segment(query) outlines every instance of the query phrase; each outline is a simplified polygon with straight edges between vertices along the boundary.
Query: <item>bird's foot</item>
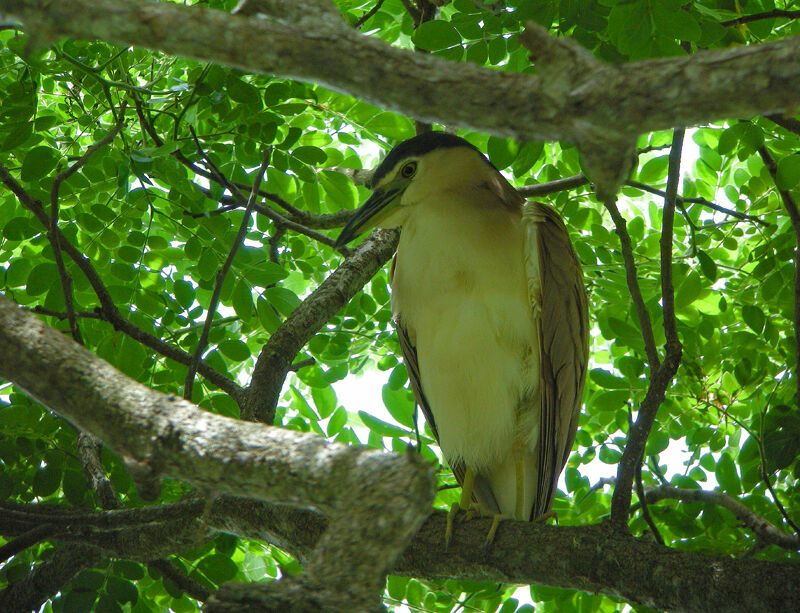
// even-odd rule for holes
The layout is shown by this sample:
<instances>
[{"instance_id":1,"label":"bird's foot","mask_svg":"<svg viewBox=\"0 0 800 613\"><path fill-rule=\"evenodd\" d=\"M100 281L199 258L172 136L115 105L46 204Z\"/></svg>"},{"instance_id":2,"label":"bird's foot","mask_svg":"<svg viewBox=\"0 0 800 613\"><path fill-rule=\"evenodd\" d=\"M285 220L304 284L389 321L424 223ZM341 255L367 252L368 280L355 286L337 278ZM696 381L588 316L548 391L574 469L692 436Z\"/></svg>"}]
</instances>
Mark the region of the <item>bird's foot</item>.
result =
<instances>
[{"instance_id":1,"label":"bird's foot","mask_svg":"<svg viewBox=\"0 0 800 613\"><path fill-rule=\"evenodd\" d=\"M454 502L448 513L447 517L445 537L445 550L449 549L449 545L452 537L454 521L457 514L460 509L460 506L458 502Z\"/></svg>"},{"instance_id":2,"label":"bird's foot","mask_svg":"<svg viewBox=\"0 0 800 613\"><path fill-rule=\"evenodd\" d=\"M460 511L464 510L464 515L457 521L468 521L476 517L483 516L477 504L473 503L466 510L462 509L460 504L456 501L451 507L448 513L447 518L445 537L445 550L447 550L452 539L453 529L458 515Z\"/></svg>"},{"instance_id":3,"label":"bird's foot","mask_svg":"<svg viewBox=\"0 0 800 613\"><path fill-rule=\"evenodd\" d=\"M494 540L498 527L500 523L503 519L507 519L507 517L501 514L497 513L491 515L492 519L492 523L485 539L481 547L482 550L487 550Z\"/></svg>"}]
</instances>

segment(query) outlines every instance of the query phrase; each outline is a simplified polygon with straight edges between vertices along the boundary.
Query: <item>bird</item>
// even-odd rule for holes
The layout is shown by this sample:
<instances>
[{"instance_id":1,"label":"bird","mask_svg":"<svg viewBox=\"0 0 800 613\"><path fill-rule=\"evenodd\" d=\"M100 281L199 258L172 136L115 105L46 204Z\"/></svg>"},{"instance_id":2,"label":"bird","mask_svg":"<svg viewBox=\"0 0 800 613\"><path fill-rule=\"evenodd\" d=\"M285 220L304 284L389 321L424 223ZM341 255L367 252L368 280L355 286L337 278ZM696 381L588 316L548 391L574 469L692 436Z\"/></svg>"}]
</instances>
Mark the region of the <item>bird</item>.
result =
<instances>
[{"instance_id":1,"label":"bird","mask_svg":"<svg viewBox=\"0 0 800 613\"><path fill-rule=\"evenodd\" d=\"M370 228L400 228L399 244L391 266L391 308L402 353L415 398L463 493L448 515L446 543L451 539L454 515L462 508L494 517L485 545L493 541L500 519L535 521L549 516L560 473L567 462L576 433L587 367L588 345L588 307L582 269L563 220L550 205L527 201L473 144L453 134L432 130L397 144L372 173L369 187L374 191L343 228L335 244L343 246Z\"/></svg>"}]
</instances>

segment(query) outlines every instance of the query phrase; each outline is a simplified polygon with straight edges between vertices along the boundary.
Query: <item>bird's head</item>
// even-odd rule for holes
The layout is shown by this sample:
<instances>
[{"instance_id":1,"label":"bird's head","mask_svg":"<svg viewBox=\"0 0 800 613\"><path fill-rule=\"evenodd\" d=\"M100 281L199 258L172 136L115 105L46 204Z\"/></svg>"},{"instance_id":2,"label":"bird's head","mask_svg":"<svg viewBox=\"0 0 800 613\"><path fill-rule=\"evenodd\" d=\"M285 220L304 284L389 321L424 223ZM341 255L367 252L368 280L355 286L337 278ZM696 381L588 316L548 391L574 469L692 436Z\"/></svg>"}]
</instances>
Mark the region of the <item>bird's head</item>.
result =
<instances>
[{"instance_id":1,"label":"bird's head","mask_svg":"<svg viewBox=\"0 0 800 613\"><path fill-rule=\"evenodd\" d=\"M374 171L370 186L373 190L372 196L358 209L339 235L336 242L337 247L344 245L365 231L374 227L399 227L413 206L440 192L485 184L497 184L502 191L508 184L479 150L463 138L443 132L428 132L402 142L393 148Z\"/></svg>"}]
</instances>

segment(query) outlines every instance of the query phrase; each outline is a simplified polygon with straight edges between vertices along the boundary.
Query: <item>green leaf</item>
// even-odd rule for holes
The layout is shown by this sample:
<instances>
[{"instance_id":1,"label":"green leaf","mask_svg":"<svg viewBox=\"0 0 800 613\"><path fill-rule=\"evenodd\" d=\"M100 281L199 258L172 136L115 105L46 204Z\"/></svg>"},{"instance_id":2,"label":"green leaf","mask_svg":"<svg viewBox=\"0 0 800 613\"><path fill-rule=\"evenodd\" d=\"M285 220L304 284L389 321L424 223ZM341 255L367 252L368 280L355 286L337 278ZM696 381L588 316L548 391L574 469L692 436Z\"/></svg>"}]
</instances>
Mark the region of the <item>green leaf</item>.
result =
<instances>
[{"instance_id":1,"label":"green leaf","mask_svg":"<svg viewBox=\"0 0 800 613\"><path fill-rule=\"evenodd\" d=\"M590 377L592 381L601 387L608 389L623 390L630 390L630 383L624 379L615 375L604 369L595 368L590 371Z\"/></svg>"},{"instance_id":2,"label":"green leaf","mask_svg":"<svg viewBox=\"0 0 800 613\"><path fill-rule=\"evenodd\" d=\"M260 104L261 98L259 91L252 85L241 80L231 75L226 84L226 87L231 99L237 102L247 104Z\"/></svg>"},{"instance_id":3,"label":"green leaf","mask_svg":"<svg viewBox=\"0 0 800 613\"><path fill-rule=\"evenodd\" d=\"M59 283L58 271L56 265L48 262L44 262L37 265L31 270L27 280L26 290L29 295L36 296L46 293L53 285Z\"/></svg>"},{"instance_id":4,"label":"green leaf","mask_svg":"<svg viewBox=\"0 0 800 613\"><path fill-rule=\"evenodd\" d=\"M219 345L219 350L227 357L237 362L246 360L251 357L251 351L245 343L239 340L231 339L223 341Z\"/></svg>"},{"instance_id":5,"label":"green leaf","mask_svg":"<svg viewBox=\"0 0 800 613\"><path fill-rule=\"evenodd\" d=\"M195 290L191 283L183 280L174 281L173 288L174 296L178 302L184 309L188 309L193 304L195 296Z\"/></svg>"},{"instance_id":6,"label":"green leaf","mask_svg":"<svg viewBox=\"0 0 800 613\"><path fill-rule=\"evenodd\" d=\"M59 487L61 483L62 473L62 468L56 466L46 465L38 469L34 476L32 490L35 496L42 497L46 497L52 495Z\"/></svg>"},{"instance_id":7,"label":"green leaf","mask_svg":"<svg viewBox=\"0 0 800 613\"><path fill-rule=\"evenodd\" d=\"M235 287L232 296L232 301L233 307L237 315L245 322L250 321L254 314L254 310L253 299L250 287L244 280L240 280Z\"/></svg>"},{"instance_id":8,"label":"green leaf","mask_svg":"<svg viewBox=\"0 0 800 613\"><path fill-rule=\"evenodd\" d=\"M680 310L691 304L700 296L703 286L699 276L696 272L690 271L686 276L676 291L674 301L676 310Z\"/></svg>"},{"instance_id":9,"label":"green leaf","mask_svg":"<svg viewBox=\"0 0 800 613\"><path fill-rule=\"evenodd\" d=\"M323 171L317 173L320 182L328 197L328 206L331 210L348 209L355 208L358 197L357 191L351 180L342 173L333 171Z\"/></svg>"},{"instance_id":10,"label":"green leaf","mask_svg":"<svg viewBox=\"0 0 800 613\"><path fill-rule=\"evenodd\" d=\"M291 291L285 288L279 287L272 287L266 289L263 293L263 297L282 314L288 317L301 303L300 299Z\"/></svg>"},{"instance_id":11,"label":"green leaf","mask_svg":"<svg viewBox=\"0 0 800 613\"><path fill-rule=\"evenodd\" d=\"M393 389L389 384L382 386L382 398L385 406L394 419L402 425L412 429L413 425L414 401L409 398L409 393L405 388Z\"/></svg>"},{"instance_id":12,"label":"green leaf","mask_svg":"<svg viewBox=\"0 0 800 613\"><path fill-rule=\"evenodd\" d=\"M39 146L30 150L25 156L22 167L21 177L24 182L31 182L38 181L55 169L62 155L57 150L47 146Z\"/></svg>"},{"instance_id":13,"label":"green leaf","mask_svg":"<svg viewBox=\"0 0 800 613\"><path fill-rule=\"evenodd\" d=\"M311 389L312 398L319 414L320 418L325 419L333 413L337 406L337 397L335 391L330 385L326 387L316 387Z\"/></svg>"},{"instance_id":14,"label":"green leaf","mask_svg":"<svg viewBox=\"0 0 800 613\"><path fill-rule=\"evenodd\" d=\"M339 433L347 423L347 411L341 406L336 408L328 423L327 432L328 436L332 437Z\"/></svg>"},{"instance_id":15,"label":"green leaf","mask_svg":"<svg viewBox=\"0 0 800 613\"><path fill-rule=\"evenodd\" d=\"M716 281L718 275L717 264L704 250L698 250L697 254L700 266L703 273L710 281Z\"/></svg>"},{"instance_id":16,"label":"green leaf","mask_svg":"<svg viewBox=\"0 0 800 613\"><path fill-rule=\"evenodd\" d=\"M519 148L516 142L512 139L504 139L493 136L488 139L487 151L490 160L495 167L502 170L510 166L518 154Z\"/></svg>"},{"instance_id":17,"label":"green leaf","mask_svg":"<svg viewBox=\"0 0 800 613\"><path fill-rule=\"evenodd\" d=\"M742 306L742 316L745 322L752 330L758 334L762 333L766 322L766 318L762 310L758 306L747 304Z\"/></svg>"},{"instance_id":18,"label":"green leaf","mask_svg":"<svg viewBox=\"0 0 800 613\"><path fill-rule=\"evenodd\" d=\"M779 188L785 190L794 189L800 182L800 153L794 153L779 160L777 164L776 183Z\"/></svg>"},{"instance_id":19,"label":"green leaf","mask_svg":"<svg viewBox=\"0 0 800 613\"><path fill-rule=\"evenodd\" d=\"M209 579L218 585L234 579L238 572L238 567L230 557L217 553L205 557L198 563L197 568Z\"/></svg>"},{"instance_id":20,"label":"green leaf","mask_svg":"<svg viewBox=\"0 0 800 613\"><path fill-rule=\"evenodd\" d=\"M462 42L461 36L456 29L450 22L439 20L432 20L421 24L416 30L413 39L415 45L421 49L429 51L435 51L444 49L458 45Z\"/></svg>"},{"instance_id":21,"label":"green leaf","mask_svg":"<svg viewBox=\"0 0 800 613\"><path fill-rule=\"evenodd\" d=\"M383 421L363 411L359 411L358 414L361 420L367 428L376 434L382 437L391 437L389 438L409 436L409 432L403 429Z\"/></svg>"},{"instance_id":22,"label":"green leaf","mask_svg":"<svg viewBox=\"0 0 800 613\"><path fill-rule=\"evenodd\" d=\"M664 155L662 156L654 157L646 162L639 172L639 178L641 182L651 184L662 181L666 177L669 160L669 156Z\"/></svg>"},{"instance_id":23,"label":"green leaf","mask_svg":"<svg viewBox=\"0 0 800 613\"><path fill-rule=\"evenodd\" d=\"M601 462L608 464L617 464L620 460L622 456L621 452L610 448L603 444L600 448L598 456Z\"/></svg>"},{"instance_id":24,"label":"green leaf","mask_svg":"<svg viewBox=\"0 0 800 613\"><path fill-rule=\"evenodd\" d=\"M741 482L734 461L728 453L722 453L717 463L715 472L717 480L721 488L731 495L736 496L741 493Z\"/></svg>"},{"instance_id":25,"label":"green leaf","mask_svg":"<svg viewBox=\"0 0 800 613\"><path fill-rule=\"evenodd\" d=\"M109 576L106 581L106 592L110 595L119 603L127 603L136 604L138 597L138 591L136 586L129 580L113 576Z\"/></svg>"}]
</instances>

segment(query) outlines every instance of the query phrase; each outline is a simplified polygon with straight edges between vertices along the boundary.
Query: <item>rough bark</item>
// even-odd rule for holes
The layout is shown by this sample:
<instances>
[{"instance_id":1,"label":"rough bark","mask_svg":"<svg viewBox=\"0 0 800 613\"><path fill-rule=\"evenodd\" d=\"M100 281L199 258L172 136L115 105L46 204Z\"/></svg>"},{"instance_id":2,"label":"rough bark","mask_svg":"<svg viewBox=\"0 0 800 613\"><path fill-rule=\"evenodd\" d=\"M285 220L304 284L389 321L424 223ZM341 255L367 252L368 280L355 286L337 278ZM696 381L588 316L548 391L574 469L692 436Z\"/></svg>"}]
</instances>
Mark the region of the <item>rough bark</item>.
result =
<instances>
[{"instance_id":1,"label":"rough bark","mask_svg":"<svg viewBox=\"0 0 800 613\"><path fill-rule=\"evenodd\" d=\"M163 476L181 479L215 494L226 494L317 509L329 516L329 526L310 555L303 584L317 586L321 593L347 595L350 603L376 604L388 565L397 557L429 512L435 483L431 469L415 454L400 456L363 448L332 444L317 436L235 420L203 411L177 396L160 394L124 376L110 365L6 299L0 297L0 354L17 358L0 362L0 375L83 430L91 433L119 454L133 472L149 486ZM291 590L285 584L278 590Z\"/></svg>"}]
</instances>

